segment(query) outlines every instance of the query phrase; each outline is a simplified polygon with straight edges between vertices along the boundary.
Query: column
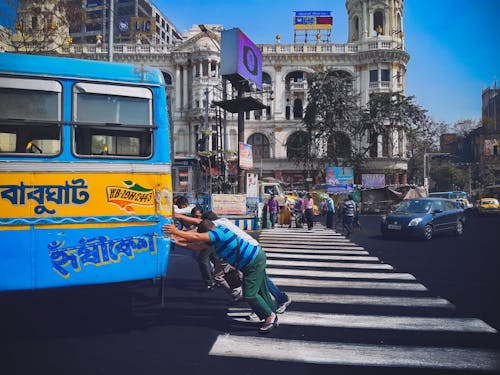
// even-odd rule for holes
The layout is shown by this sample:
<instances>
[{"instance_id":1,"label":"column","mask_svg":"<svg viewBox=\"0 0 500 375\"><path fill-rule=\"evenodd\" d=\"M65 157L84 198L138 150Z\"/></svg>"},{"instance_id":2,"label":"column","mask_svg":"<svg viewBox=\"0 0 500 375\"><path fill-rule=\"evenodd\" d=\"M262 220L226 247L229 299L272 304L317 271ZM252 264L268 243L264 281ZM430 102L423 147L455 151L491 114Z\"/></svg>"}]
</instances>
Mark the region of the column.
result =
<instances>
[{"instance_id":1,"label":"column","mask_svg":"<svg viewBox=\"0 0 500 375\"><path fill-rule=\"evenodd\" d=\"M362 38L365 39L365 38L369 37L368 29L369 25L368 14L367 6L367 2L364 2L363 5L363 15L362 20L363 18L362 27Z\"/></svg>"},{"instance_id":2,"label":"column","mask_svg":"<svg viewBox=\"0 0 500 375\"><path fill-rule=\"evenodd\" d=\"M273 88L274 94L274 98L272 105L275 108L272 108L272 113L275 120L283 120L285 117L285 113L284 109L285 103L285 84L282 77L282 69L281 65L275 65L274 90Z\"/></svg>"},{"instance_id":3,"label":"column","mask_svg":"<svg viewBox=\"0 0 500 375\"><path fill-rule=\"evenodd\" d=\"M215 62L215 77L218 78L219 76L219 64L216 60Z\"/></svg>"},{"instance_id":4,"label":"column","mask_svg":"<svg viewBox=\"0 0 500 375\"><path fill-rule=\"evenodd\" d=\"M379 158L383 157L383 137L382 135L378 135L377 138L377 157Z\"/></svg>"},{"instance_id":5,"label":"column","mask_svg":"<svg viewBox=\"0 0 500 375\"><path fill-rule=\"evenodd\" d=\"M186 110L188 109L188 103L189 105L188 96L188 66L187 64L183 66L183 109Z\"/></svg>"},{"instance_id":6,"label":"column","mask_svg":"<svg viewBox=\"0 0 500 375\"><path fill-rule=\"evenodd\" d=\"M403 184L407 185L406 184L408 183L407 178L407 173L405 172L404 171L401 175L401 179L400 183Z\"/></svg>"},{"instance_id":7,"label":"column","mask_svg":"<svg viewBox=\"0 0 500 375\"><path fill-rule=\"evenodd\" d=\"M175 67L176 71L175 72L175 107L176 111L180 111L181 109L181 78L180 65L177 64Z\"/></svg>"},{"instance_id":8,"label":"column","mask_svg":"<svg viewBox=\"0 0 500 375\"><path fill-rule=\"evenodd\" d=\"M199 77L203 77L203 63L201 60L199 63Z\"/></svg>"}]
</instances>

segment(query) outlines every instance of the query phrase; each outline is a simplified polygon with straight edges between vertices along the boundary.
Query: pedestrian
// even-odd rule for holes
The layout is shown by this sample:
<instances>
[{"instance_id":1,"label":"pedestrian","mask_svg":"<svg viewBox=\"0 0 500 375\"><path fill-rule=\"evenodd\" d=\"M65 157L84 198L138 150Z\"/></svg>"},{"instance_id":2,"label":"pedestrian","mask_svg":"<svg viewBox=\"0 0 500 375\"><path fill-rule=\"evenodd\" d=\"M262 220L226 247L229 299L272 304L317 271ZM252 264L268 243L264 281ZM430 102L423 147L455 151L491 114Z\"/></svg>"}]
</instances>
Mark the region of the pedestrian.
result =
<instances>
[{"instance_id":1,"label":"pedestrian","mask_svg":"<svg viewBox=\"0 0 500 375\"><path fill-rule=\"evenodd\" d=\"M192 242L200 242L213 244L217 255L240 270L244 274L243 296L260 319L264 321L259 329L259 333L264 334L268 333L278 326L278 319L275 304L269 292L269 288L266 279L266 254L259 246L255 246L240 238L228 229L218 225L216 226L211 220L202 220L198 227L198 233L181 231L171 224L164 225L164 230L172 235L178 236Z\"/></svg>"},{"instance_id":2,"label":"pedestrian","mask_svg":"<svg viewBox=\"0 0 500 375\"><path fill-rule=\"evenodd\" d=\"M303 210L305 215L305 219L307 223L308 229L308 230L312 230L313 228L313 220L314 216L313 211L314 204L311 193L306 193L305 197L303 201Z\"/></svg>"},{"instance_id":3,"label":"pedestrian","mask_svg":"<svg viewBox=\"0 0 500 375\"><path fill-rule=\"evenodd\" d=\"M232 222L226 218L220 218L212 211L208 211L202 215L202 219L207 219L213 221L216 225L220 225L230 230L239 237L243 239L249 243L255 246L261 246L256 239L255 239ZM290 305L292 301L290 297L279 289L270 278L266 274L266 281L269 287L270 293L275 300L277 307L276 312L279 314L285 312L286 308ZM248 317L250 321L255 319L255 314L252 314Z\"/></svg>"},{"instance_id":4,"label":"pedestrian","mask_svg":"<svg viewBox=\"0 0 500 375\"><path fill-rule=\"evenodd\" d=\"M274 229L277 221L277 217L279 210L279 204L274 194L275 193L271 193L269 200L267 204L270 217L271 225L272 229Z\"/></svg>"},{"instance_id":5,"label":"pedestrian","mask_svg":"<svg viewBox=\"0 0 500 375\"><path fill-rule=\"evenodd\" d=\"M360 206L359 204L355 204L355 214L353 224L353 228L357 228L357 229L361 230L360 215Z\"/></svg>"},{"instance_id":6,"label":"pedestrian","mask_svg":"<svg viewBox=\"0 0 500 375\"><path fill-rule=\"evenodd\" d=\"M198 252L196 258L202 279L204 282L208 291L212 290L215 285L214 268L221 268L220 261L215 255L213 246L208 246L208 247ZM198 205L199 206L195 206L191 212L191 217L201 220L203 212L202 211L202 207ZM197 230L197 225L184 218L184 225L188 226L188 230Z\"/></svg>"},{"instance_id":7,"label":"pedestrian","mask_svg":"<svg viewBox=\"0 0 500 375\"><path fill-rule=\"evenodd\" d=\"M350 236L352 232L352 228L356 209L356 205L354 201L353 202L353 198L352 194L349 194L347 198L345 200L343 204L342 213L343 213L343 217L342 224L343 222L343 227L346 233L346 237Z\"/></svg>"},{"instance_id":8,"label":"pedestrian","mask_svg":"<svg viewBox=\"0 0 500 375\"><path fill-rule=\"evenodd\" d=\"M302 228L303 218L303 194L301 191L295 201L293 211L295 219L295 222L296 228Z\"/></svg>"},{"instance_id":9,"label":"pedestrian","mask_svg":"<svg viewBox=\"0 0 500 375\"><path fill-rule=\"evenodd\" d=\"M291 227L291 213L290 202L286 196L285 195L283 207L281 208L279 217L278 221L281 226L288 225L290 229Z\"/></svg>"},{"instance_id":10,"label":"pedestrian","mask_svg":"<svg viewBox=\"0 0 500 375\"><path fill-rule=\"evenodd\" d=\"M335 212L334 200L333 199L333 194L329 194L329 195L326 202L327 209L326 218L326 227L330 229L333 229L333 225Z\"/></svg>"}]
</instances>

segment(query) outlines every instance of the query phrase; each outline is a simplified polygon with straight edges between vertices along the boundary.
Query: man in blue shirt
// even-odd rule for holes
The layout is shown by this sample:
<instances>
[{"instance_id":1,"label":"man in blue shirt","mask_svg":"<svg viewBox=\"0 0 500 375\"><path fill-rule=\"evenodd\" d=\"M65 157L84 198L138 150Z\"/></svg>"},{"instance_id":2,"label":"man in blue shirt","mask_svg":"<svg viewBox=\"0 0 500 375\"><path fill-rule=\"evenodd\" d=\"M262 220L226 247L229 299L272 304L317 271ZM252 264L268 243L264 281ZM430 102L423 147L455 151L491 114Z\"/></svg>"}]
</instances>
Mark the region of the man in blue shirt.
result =
<instances>
[{"instance_id":1,"label":"man in blue shirt","mask_svg":"<svg viewBox=\"0 0 500 375\"><path fill-rule=\"evenodd\" d=\"M343 204L343 226L346 232L346 237L349 237L352 232L352 228L354 220L354 218L356 210L356 204L353 200L353 198L352 194L349 194L348 198L346 198Z\"/></svg>"},{"instance_id":2,"label":"man in blue shirt","mask_svg":"<svg viewBox=\"0 0 500 375\"><path fill-rule=\"evenodd\" d=\"M335 209L334 204L333 198L333 194L329 194L329 196L326 201L327 210L326 215L326 227L330 229L333 229L333 225Z\"/></svg>"}]
</instances>

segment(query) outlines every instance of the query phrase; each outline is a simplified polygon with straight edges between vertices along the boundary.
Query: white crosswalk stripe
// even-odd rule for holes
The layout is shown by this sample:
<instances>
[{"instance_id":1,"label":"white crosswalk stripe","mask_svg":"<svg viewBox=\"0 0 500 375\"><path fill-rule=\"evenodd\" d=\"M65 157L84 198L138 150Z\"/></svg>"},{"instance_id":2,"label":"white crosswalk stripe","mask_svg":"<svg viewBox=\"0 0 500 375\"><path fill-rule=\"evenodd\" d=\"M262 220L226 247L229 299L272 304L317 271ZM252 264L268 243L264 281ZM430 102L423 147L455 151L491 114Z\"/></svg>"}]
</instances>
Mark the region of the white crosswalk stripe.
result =
<instances>
[{"instance_id":1,"label":"white crosswalk stripe","mask_svg":"<svg viewBox=\"0 0 500 375\"><path fill-rule=\"evenodd\" d=\"M294 261L280 260L268 260L267 263L268 266L297 266L304 267L327 268L348 268L371 269L385 269L383 270L393 269L393 267L387 264L367 263L341 262L315 262L302 260L301 262Z\"/></svg>"},{"instance_id":2,"label":"white crosswalk stripe","mask_svg":"<svg viewBox=\"0 0 500 375\"><path fill-rule=\"evenodd\" d=\"M233 357L241 357L281 361L323 364L383 367L399 367L462 370L472 370L493 371L498 370L499 363L498 353L492 350L466 349L451 347L427 347L393 346L321 342L313 342L253 337L240 337L233 335L220 335L210 350L210 355Z\"/></svg>"},{"instance_id":3,"label":"white crosswalk stripe","mask_svg":"<svg viewBox=\"0 0 500 375\"><path fill-rule=\"evenodd\" d=\"M247 326L249 330L255 330L258 324L245 319L251 312L247 305L232 307L227 312L228 319L240 328L235 332L218 336L209 354L214 356L248 358L330 365L415 368L469 371L500 371L500 354L497 350L463 344L470 335L495 336L499 333L481 319L459 316L452 303L434 295L411 274L398 272L365 249L331 230L316 225L313 230L281 228L261 231L260 241L268 256L267 273L277 285L285 291L293 301L285 313L279 315L280 327L273 332L272 337L254 337L241 334L241 327ZM351 336L358 338L355 342L341 342L334 333L331 340L325 330L340 330L344 332L359 332ZM307 333L308 340L303 340L303 336L280 338L292 326ZM387 337L394 339L395 334L404 338L404 344L384 343L382 338ZM363 341L372 331L384 336L374 341ZM445 341L432 343L434 337ZM462 344L456 346L455 339L461 340Z\"/></svg>"}]
</instances>

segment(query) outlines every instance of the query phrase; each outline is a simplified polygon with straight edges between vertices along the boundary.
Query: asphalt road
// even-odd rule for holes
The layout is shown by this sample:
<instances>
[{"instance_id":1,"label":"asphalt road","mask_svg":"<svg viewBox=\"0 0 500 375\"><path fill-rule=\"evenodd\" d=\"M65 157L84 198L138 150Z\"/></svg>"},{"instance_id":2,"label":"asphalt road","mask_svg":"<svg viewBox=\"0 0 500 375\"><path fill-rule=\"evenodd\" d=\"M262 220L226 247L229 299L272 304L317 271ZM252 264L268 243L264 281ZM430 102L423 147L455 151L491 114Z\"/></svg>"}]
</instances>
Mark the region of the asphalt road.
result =
<instances>
[{"instance_id":1,"label":"asphalt road","mask_svg":"<svg viewBox=\"0 0 500 375\"><path fill-rule=\"evenodd\" d=\"M220 290L208 292L203 289L196 264L188 253L176 251L171 254L168 273L166 306L160 307L159 288L148 281L132 285L117 285L40 291L33 293L20 293L0 296L0 374L49 374L59 373L82 374L213 374L217 373L254 374L282 373L293 374L331 373L344 374L454 374L457 372L431 369L379 368L367 366L332 366L292 362L258 361L253 359L207 356L215 342L227 332L235 332L252 343L256 331L236 326L227 319L228 297ZM479 318L500 331L500 272L499 217L469 217L463 238L446 235L436 237L430 242L382 239L378 232L379 216L364 216L362 220L362 229L353 234L352 241L364 247L370 254L391 265L399 272L411 274L437 297L443 297L455 305L459 316ZM281 338L291 339L295 344L312 337L327 339L332 334L347 344L358 340L356 330L311 328L307 330L297 326L279 327ZM378 343L382 338L396 342L434 342L428 333L401 337L378 330L373 330L362 339L370 343ZM475 346L499 347L497 334L492 342L484 343L472 337ZM324 306L325 311L342 311L340 306ZM298 291L307 292L307 287Z\"/></svg>"},{"instance_id":2,"label":"asphalt road","mask_svg":"<svg viewBox=\"0 0 500 375\"><path fill-rule=\"evenodd\" d=\"M429 242L411 240L383 239L380 234L379 226L380 222L379 216L368 216L362 217L362 230L354 233L352 240L369 249L370 253L377 256L382 260L392 265L400 271L411 273L422 283L435 293L451 301L464 314L479 317L500 331L500 216L478 216L472 213L467 215L467 219L464 236L460 237L446 234L438 235Z\"/></svg>"}]
</instances>

